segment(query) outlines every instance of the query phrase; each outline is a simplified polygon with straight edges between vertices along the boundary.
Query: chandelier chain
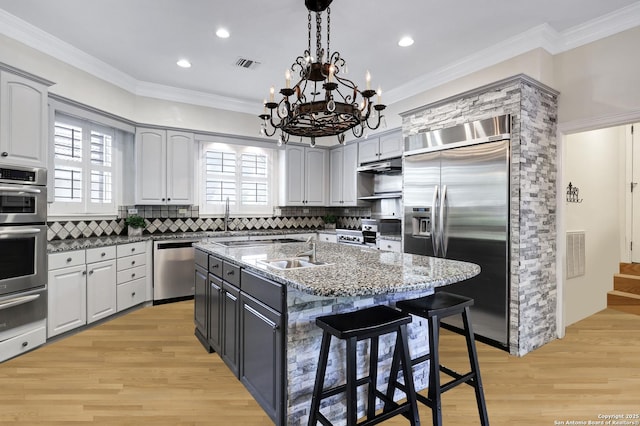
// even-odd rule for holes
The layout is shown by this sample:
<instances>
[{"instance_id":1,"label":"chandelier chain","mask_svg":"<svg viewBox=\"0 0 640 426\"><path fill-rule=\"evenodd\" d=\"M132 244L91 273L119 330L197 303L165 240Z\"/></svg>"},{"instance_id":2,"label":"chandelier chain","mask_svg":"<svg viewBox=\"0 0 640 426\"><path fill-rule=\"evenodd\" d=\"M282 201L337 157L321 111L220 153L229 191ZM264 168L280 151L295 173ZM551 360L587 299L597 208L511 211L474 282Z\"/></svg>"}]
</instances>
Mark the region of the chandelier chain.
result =
<instances>
[{"instance_id":1,"label":"chandelier chain","mask_svg":"<svg viewBox=\"0 0 640 426\"><path fill-rule=\"evenodd\" d=\"M308 16L308 48L309 56L311 53L311 34L312 30L311 17L311 12L309 9Z\"/></svg>"},{"instance_id":2,"label":"chandelier chain","mask_svg":"<svg viewBox=\"0 0 640 426\"><path fill-rule=\"evenodd\" d=\"M324 62L323 61L322 52L321 53L322 48L321 35L321 27L322 23L321 14L320 12L316 12L316 60L320 63Z\"/></svg>"},{"instance_id":3,"label":"chandelier chain","mask_svg":"<svg viewBox=\"0 0 640 426\"><path fill-rule=\"evenodd\" d=\"M327 10L327 58L327 62L329 62L329 58L331 57L330 42L330 7L328 7Z\"/></svg>"}]
</instances>

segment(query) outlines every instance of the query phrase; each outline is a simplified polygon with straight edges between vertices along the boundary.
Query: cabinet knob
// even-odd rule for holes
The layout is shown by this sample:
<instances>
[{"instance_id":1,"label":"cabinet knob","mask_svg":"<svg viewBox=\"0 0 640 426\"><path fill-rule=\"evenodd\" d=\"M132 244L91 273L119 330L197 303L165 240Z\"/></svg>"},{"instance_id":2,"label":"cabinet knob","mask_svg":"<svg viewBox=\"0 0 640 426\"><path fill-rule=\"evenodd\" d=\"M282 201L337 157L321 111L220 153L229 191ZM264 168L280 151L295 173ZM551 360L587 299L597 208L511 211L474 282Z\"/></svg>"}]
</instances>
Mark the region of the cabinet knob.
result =
<instances>
[{"instance_id":1,"label":"cabinet knob","mask_svg":"<svg viewBox=\"0 0 640 426\"><path fill-rule=\"evenodd\" d=\"M135 252L135 248L131 248L131 252Z\"/></svg>"},{"instance_id":2,"label":"cabinet knob","mask_svg":"<svg viewBox=\"0 0 640 426\"><path fill-rule=\"evenodd\" d=\"M24 342L23 342L21 346L24 348L28 346L28 342L26 341Z\"/></svg>"},{"instance_id":3,"label":"cabinet knob","mask_svg":"<svg viewBox=\"0 0 640 426\"><path fill-rule=\"evenodd\" d=\"M131 276L133 278L137 275L134 273L132 273Z\"/></svg>"},{"instance_id":4,"label":"cabinet knob","mask_svg":"<svg viewBox=\"0 0 640 426\"><path fill-rule=\"evenodd\" d=\"M94 273L94 272L92 269L89 273L90 275Z\"/></svg>"},{"instance_id":5,"label":"cabinet knob","mask_svg":"<svg viewBox=\"0 0 640 426\"><path fill-rule=\"evenodd\" d=\"M86 271L82 271L82 274L83 276L88 274L87 273Z\"/></svg>"},{"instance_id":6,"label":"cabinet knob","mask_svg":"<svg viewBox=\"0 0 640 426\"><path fill-rule=\"evenodd\" d=\"M227 270L227 275L233 275L234 273L234 271L232 270L228 271Z\"/></svg>"},{"instance_id":7,"label":"cabinet knob","mask_svg":"<svg viewBox=\"0 0 640 426\"><path fill-rule=\"evenodd\" d=\"M136 293L134 292L132 292L131 296L134 297L135 297Z\"/></svg>"},{"instance_id":8,"label":"cabinet knob","mask_svg":"<svg viewBox=\"0 0 640 426\"><path fill-rule=\"evenodd\" d=\"M72 258L70 257L66 259L66 261L67 263L72 261Z\"/></svg>"},{"instance_id":9,"label":"cabinet knob","mask_svg":"<svg viewBox=\"0 0 640 426\"><path fill-rule=\"evenodd\" d=\"M8 152L2 152L1 155L3 157L7 157L9 155Z\"/></svg>"},{"instance_id":10,"label":"cabinet knob","mask_svg":"<svg viewBox=\"0 0 640 426\"><path fill-rule=\"evenodd\" d=\"M132 261L131 264L134 265L135 265L135 261Z\"/></svg>"},{"instance_id":11,"label":"cabinet knob","mask_svg":"<svg viewBox=\"0 0 640 426\"><path fill-rule=\"evenodd\" d=\"M166 198L161 198L161 202L162 200L164 203L165 199Z\"/></svg>"},{"instance_id":12,"label":"cabinet knob","mask_svg":"<svg viewBox=\"0 0 640 426\"><path fill-rule=\"evenodd\" d=\"M167 198L167 201L171 201L171 198Z\"/></svg>"},{"instance_id":13,"label":"cabinet knob","mask_svg":"<svg viewBox=\"0 0 640 426\"><path fill-rule=\"evenodd\" d=\"M106 254L107 253L103 252L101 254L102 257L106 256Z\"/></svg>"},{"instance_id":14,"label":"cabinet knob","mask_svg":"<svg viewBox=\"0 0 640 426\"><path fill-rule=\"evenodd\" d=\"M218 268L219 266L219 264L214 264L213 263L212 268Z\"/></svg>"}]
</instances>

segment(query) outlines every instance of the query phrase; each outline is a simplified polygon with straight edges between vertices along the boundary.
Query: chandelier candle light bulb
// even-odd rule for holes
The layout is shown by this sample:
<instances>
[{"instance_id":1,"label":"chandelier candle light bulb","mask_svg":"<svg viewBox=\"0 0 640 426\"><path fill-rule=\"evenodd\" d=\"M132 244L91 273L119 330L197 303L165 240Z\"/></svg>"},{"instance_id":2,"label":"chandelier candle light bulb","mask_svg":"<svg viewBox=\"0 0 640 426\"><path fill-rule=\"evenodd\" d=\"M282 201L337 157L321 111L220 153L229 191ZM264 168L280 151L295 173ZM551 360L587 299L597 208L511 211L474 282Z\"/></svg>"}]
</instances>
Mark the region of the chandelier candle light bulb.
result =
<instances>
[{"instance_id":1,"label":"chandelier candle light bulb","mask_svg":"<svg viewBox=\"0 0 640 426\"><path fill-rule=\"evenodd\" d=\"M291 78L291 73L290 69L287 69L285 72L285 86L287 89L290 88Z\"/></svg>"},{"instance_id":2,"label":"chandelier candle light bulb","mask_svg":"<svg viewBox=\"0 0 640 426\"><path fill-rule=\"evenodd\" d=\"M369 71L367 70L365 77L366 85L366 90L370 90L371 88L371 75Z\"/></svg>"}]
</instances>

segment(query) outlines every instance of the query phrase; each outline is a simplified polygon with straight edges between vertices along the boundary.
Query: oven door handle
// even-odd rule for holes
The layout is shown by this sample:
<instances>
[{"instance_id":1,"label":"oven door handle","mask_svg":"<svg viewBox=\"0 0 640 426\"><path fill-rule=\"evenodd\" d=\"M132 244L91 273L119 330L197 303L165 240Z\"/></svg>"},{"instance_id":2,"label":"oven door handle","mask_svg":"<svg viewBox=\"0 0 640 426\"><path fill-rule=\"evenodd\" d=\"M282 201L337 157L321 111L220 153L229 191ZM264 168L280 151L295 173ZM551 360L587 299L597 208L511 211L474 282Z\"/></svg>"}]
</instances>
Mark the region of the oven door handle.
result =
<instances>
[{"instance_id":1,"label":"oven door handle","mask_svg":"<svg viewBox=\"0 0 640 426\"><path fill-rule=\"evenodd\" d=\"M16 193L20 194L21 193L38 194L42 193L40 189L30 188L18 188L7 186L0 186L0 191L16 192Z\"/></svg>"},{"instance_id":2,"label":"oven door handle","mask_svg":"<svg viewBox=\"0 0 640 426\"><path fill-rule=\"evenodd\" d=\"M15 298L6 301L0 302L0 310L6 309L23 304L28 303L40 297L40 294L34 294L32 295L24 296Z\"/></svg>"},{"instance_id":3,"label":"oven door handle","mask_svg":"<svg viewBox=\"0 0 640 426\"><path fill-rule=\"evenodd\" d=\"M43 231L37 228L26 228L24 229L4 230L0 230L0 235L18 235L33 234L37 234Z\"/></svg>"}]
</instances>

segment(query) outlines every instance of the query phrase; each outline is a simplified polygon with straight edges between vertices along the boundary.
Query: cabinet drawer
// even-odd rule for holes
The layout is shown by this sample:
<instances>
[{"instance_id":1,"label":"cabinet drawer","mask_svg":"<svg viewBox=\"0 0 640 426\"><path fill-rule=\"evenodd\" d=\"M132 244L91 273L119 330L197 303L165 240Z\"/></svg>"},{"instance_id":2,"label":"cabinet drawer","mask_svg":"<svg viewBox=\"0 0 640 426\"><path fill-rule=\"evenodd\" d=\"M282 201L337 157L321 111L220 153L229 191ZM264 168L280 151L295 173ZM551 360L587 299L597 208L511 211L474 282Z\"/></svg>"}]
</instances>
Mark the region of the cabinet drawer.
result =
<instances>
[{"instance_id":1,"label":"cabinet drawer","mask_svg":"<svg viewBox=\"0 0 640 426\"><path fill-rule=\"evenodd\" d=\"M204 252L198 249L194 249L194 260L195 264L200 266L206 270L208 269L208 260L209 256Z\"/></svg>"},{"instance_id":2,"label":"cabinet drawer","mask_svg":"<svg viewBox=\"0 0 640 426\"><path fill-rule=\"evenodd\" d=\"M117 286L117 310L118 312L144 302L145 300L145 296L146 278L140 278Z\"/></svg>"},{"instance_id":3,"label":"cabinet drawer","mask_svg":"<svg viewBox=\"0 0 640 426\"><path fill-rule=\"evenodd\" d=\"M337 243L337 236L334 234L332 234L318 233L318 240L321 241L326 242Z\"/></svg>"},{"instance_id":4,"label":"cabinet drawer","mask_svg":"<svg viewBox=\"0 0 640 426\"><path fill-rule=\"evenodd\" d=\"M146 265L142 265L131 268L119 271L118 270L117 277L117 283L120 284L136 279L143 278L146 276Z\"/></svg>"},{"instance_id":5,"label":"cabinet drawer","mask_svg":"<svg viewBox=\"0 0 640 426\"><path fill-rule=\"evenodd\" d=\"M86 263L92 263L101 261L106 260L114 259L116 256L116 245L112 246L108 246L96 248L88 249L86 251Z\"/></svg>"},{"instance_id":6,"label":"cabinet drawer","mask_svg":"<svg viewBox=\"0 0 640 426\"><path fill-rule=\"evenodd\" d=\"M142 253L136 255L119 258L117 260L117 270L120 271L131 268L146 265L146 253Z\"/></svg>"},{"instance_id":7,"label":"cabinet drawer","mask_svg":"<svg viewBox=\"0 0 640 426\"><path fill-rule=\"evenodd\" d=\"M234 265L224 261L223 263L222 272L223 270L222 278L229 283L239 288L241 280L240 273L240 267Z\"/></svg>"},{"instance_id":8,"label":"cabinet drawer","mask_svg":"<svg viewBox=\"0 0 640 426\"><path fill-rule=\"evenodd\" d=\"M133 255L146 252L146 242L143 241L139 242L119 245L117 247L117 257L121 257L126 256Z\"/></svg>"},{"instance_id":9,"label":"cabinet drawer","mask_svg":"<svg viewBox=\"0 0 640 426\"><path fill-rule=\"evenodd\" d=\"M242 272L242 290L249 295L266 305L274 309L279 312L283 312L284 302L284 287L280 284L275 282L258 276L244 270Z\"/></svg>"},{"instance_id":10,"label":"cabinet drawer","mask_svg":"<svg viewBox=\"0 0 640 426\"><path fill-rule=\"evenodd\" d=\"M0 362L29 351L45 343L46 341L46 326L42 326L25 333L6 340L0 343Z\"/></svg>"},{"instance_id":11,"label":"cabinet drawer","mask_svg":"<svg viewBox=\"0 0 640 426\"><path fill-rule=\"evenodd\" d=\"M384 240L380 239L378 242L378 248L383 251L402 252L401 242L400 241L390 240Z\"/></svg>"},{"instance_id":12,"label":"cabinet drawer","mask_svg":"<svg viewBox=\"0 0 640 426\"><path fill-rule=\"evenodd\" d=\"M81 265L85 264L85 250L77 250L75 251L69 251L61 253L57 253L49 254L48 260L49 266L49 270L59 269L66 267Z\"/></svg>"},{"instance_id":13,"label":"cabinet drawer","mask_svg":"<svg viewBox=\"0 0 640 426\"><path fill-rule=\"evenodd\" d=\"M222 260L213 256L209 256L209 264L208 268L209 272L220 278L222 278L223 273L222 269L224 268L222 266L223 262Z\"/></svg>"}]
</instances>

